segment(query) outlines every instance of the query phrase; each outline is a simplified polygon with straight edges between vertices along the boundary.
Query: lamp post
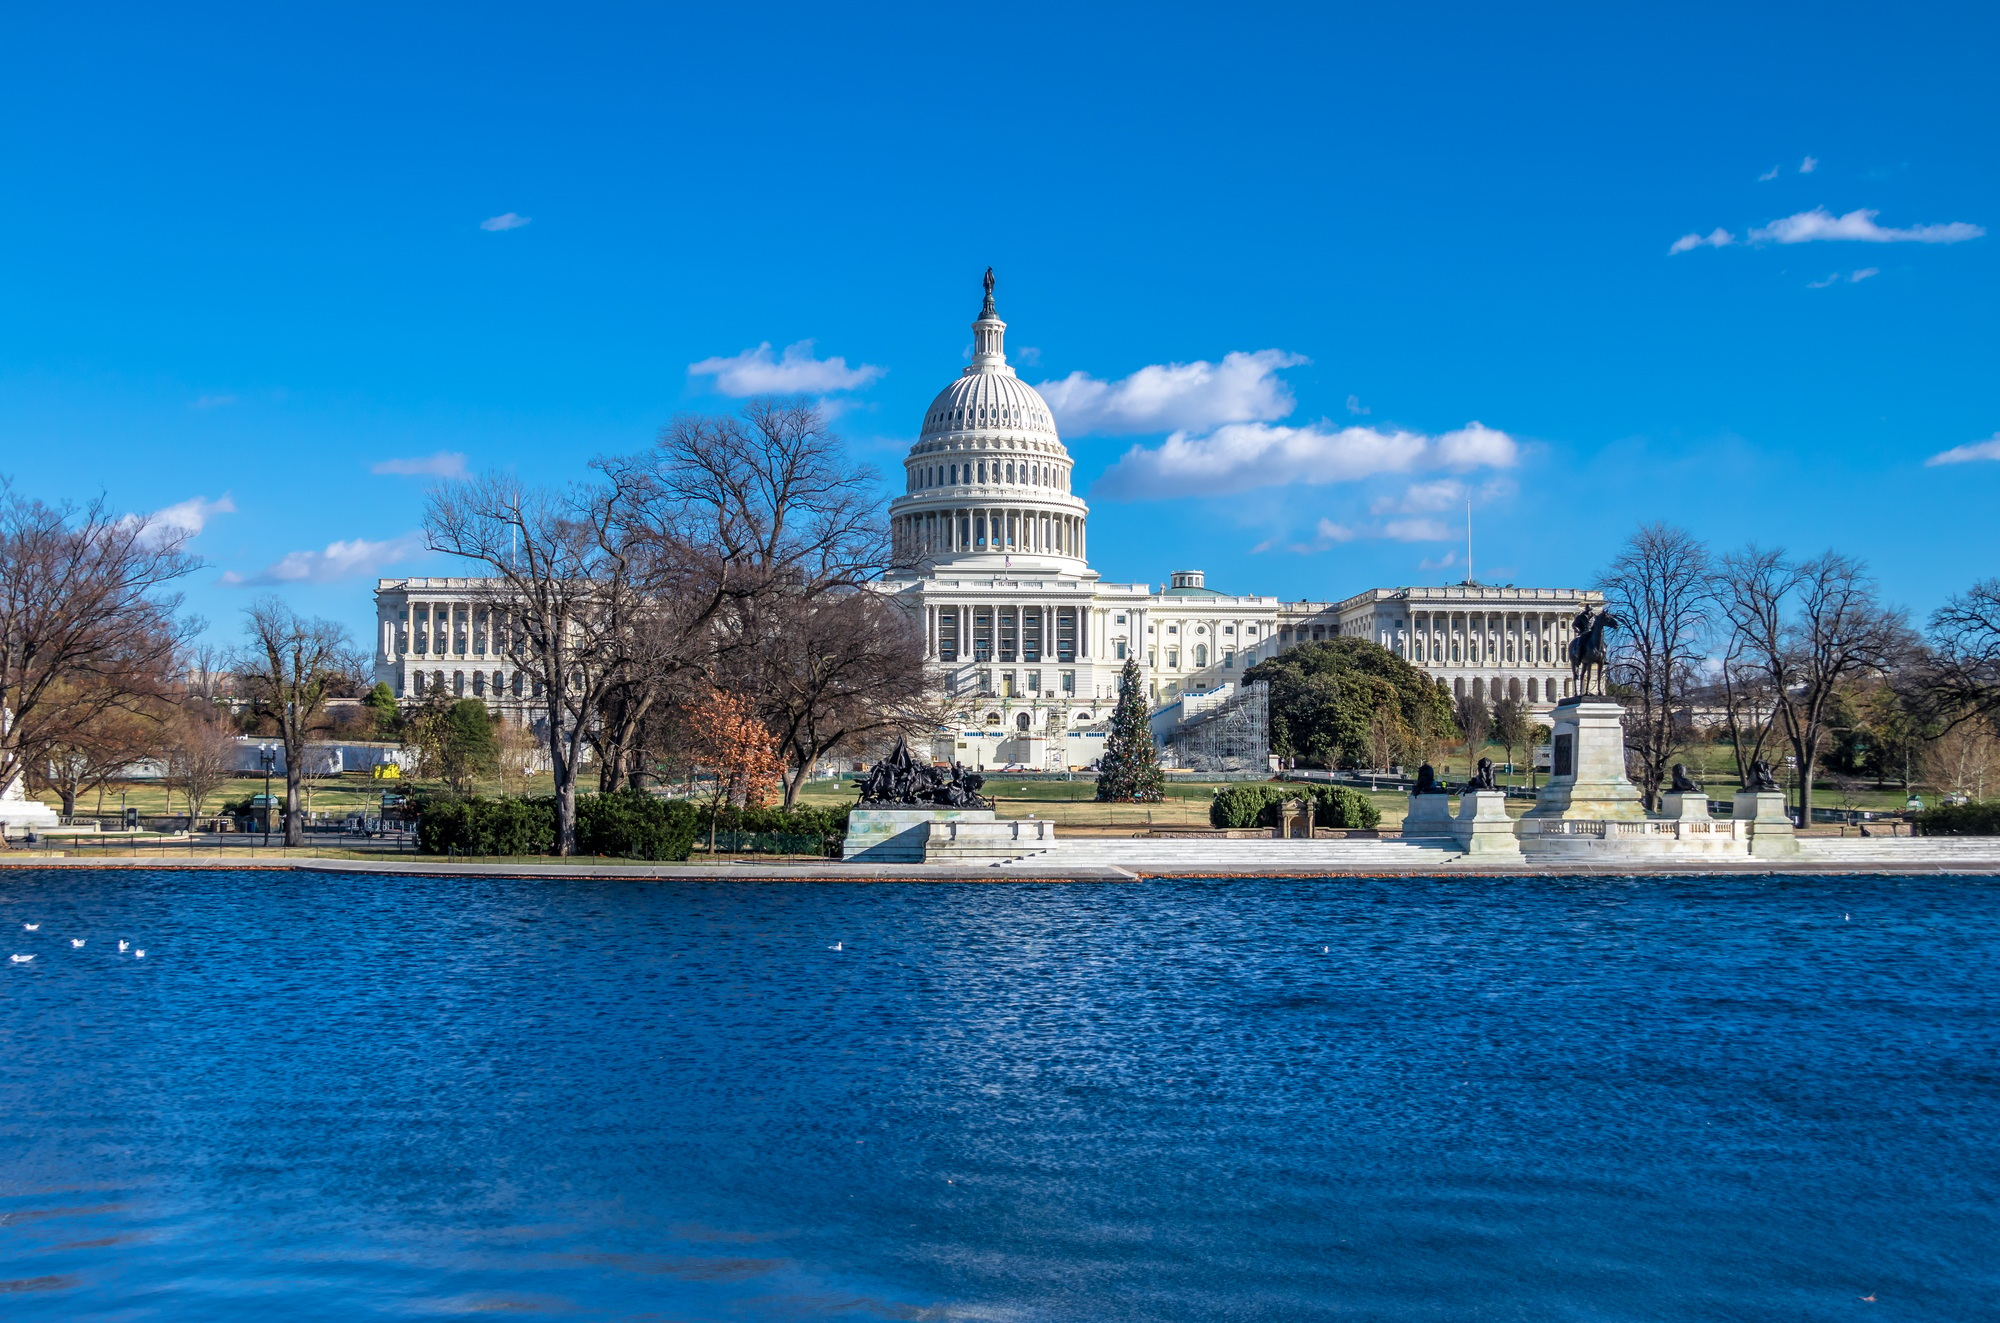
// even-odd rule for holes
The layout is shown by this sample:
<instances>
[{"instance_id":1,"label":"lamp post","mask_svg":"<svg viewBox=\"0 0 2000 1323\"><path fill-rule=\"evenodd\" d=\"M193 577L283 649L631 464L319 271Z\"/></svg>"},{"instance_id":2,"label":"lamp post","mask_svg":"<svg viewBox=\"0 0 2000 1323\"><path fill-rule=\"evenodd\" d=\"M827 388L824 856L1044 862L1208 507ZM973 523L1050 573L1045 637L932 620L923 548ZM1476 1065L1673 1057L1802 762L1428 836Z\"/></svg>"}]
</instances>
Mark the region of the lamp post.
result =
<instances>
[{"instance_id":1,"label":"lamp post","mask_svg":"<svg viewBox=\"0 0 2000 1323\"><path fill-rule=\"evenodd\" d=\"M265 788L263 802L263 845L268 848L270 831L270 818L272 803L270 791L272 774L275 764L275 749L271 744L266 743L259 746L259 757L265 780Z\"/></svg>"}]
</instances>

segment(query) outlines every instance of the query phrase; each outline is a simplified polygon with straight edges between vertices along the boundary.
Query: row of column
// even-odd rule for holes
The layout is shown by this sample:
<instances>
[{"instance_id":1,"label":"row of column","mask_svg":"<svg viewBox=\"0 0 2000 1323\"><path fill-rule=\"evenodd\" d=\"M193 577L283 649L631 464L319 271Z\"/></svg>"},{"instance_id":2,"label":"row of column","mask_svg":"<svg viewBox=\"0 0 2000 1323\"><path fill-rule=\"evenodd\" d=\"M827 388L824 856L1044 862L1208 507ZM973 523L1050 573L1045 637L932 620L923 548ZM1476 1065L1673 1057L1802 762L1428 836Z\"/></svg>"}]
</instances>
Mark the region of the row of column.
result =
<instances>
[{"instance_id":1,"label":"row of column","mask_svg":"<svg viewBox=\"0 0 2000 1323\"><path fill-rule=\"evenodd\" d=\"M976 485L1014 485L1068 491L1067 475L1063 466L1049 461L1007 460L995 459L978 463ZM926 462L906 468L906 490L912 492L949 486L972 485L976 482L974 463L955 464Z\"/></svg>"},{"instance_id":2,"label":"row of column","mask_svg":"<svg viewBox=\"0 0 2000 1323\"><path fill-rule=\"evenodd\" d=\"M511 642L510 618L505 614L477 604L441 602L409 601L400 616L381 620L381 648L384 661L394 661L404 655L431 657L460 656L506 656ZM476 617L485 615L483 629Z\"/></svg>"},{"instance_id":3,"label":"row of column","mask_svg":"<svg viewBox=\"0 0 2000 1323\"><path fill-rule=\"evenodd\" d=\"M1026 510L967 508L900 515L893 524L896 551L901 555L981 551L1044 552L1085 559L1087 551L1084 517L1066 512Z\"/></svg>"},{"instance_id":4,"label":"row of column","mask_svg":"<svg viewBox=\"0 0 2000 1323\"><path fill-rule=\"evenodd\" d=\"M1010 603L989 605L934 605L925 607L925 655L928 660L943 661L940 642L946 617L951 617L956 653L950 664L972 663L973 620L975 609L991 612L993 620L993 653L984 664L1073 664L1057 660L1056 633L1060 610L1075 611L1075 662L1087 661L1092 655L1090 644L1093 609L1084 604L1072 607L1049 603ZM1001 610L1017 611L1017 658L1011 662L999 663L997 636ZM1028 663L1020 654L1020 641L1025 635L1025 617L1028 612L1038 613L1040 621L1040 658Z\"/></svg>"},{"instance_id":5,"label":"row of column","mask_svg":"<svg viewBox=\"0 0 2000 1323\"><path fill-rule=\"evenodd\" d=\"M1501 664L1523 666L1567 667L1569 613L1492 611L1488 612L1414 612L1411 618L1411 636L1398 651L1412 662L1451 665Z\"/></svg>"}]
</instances>

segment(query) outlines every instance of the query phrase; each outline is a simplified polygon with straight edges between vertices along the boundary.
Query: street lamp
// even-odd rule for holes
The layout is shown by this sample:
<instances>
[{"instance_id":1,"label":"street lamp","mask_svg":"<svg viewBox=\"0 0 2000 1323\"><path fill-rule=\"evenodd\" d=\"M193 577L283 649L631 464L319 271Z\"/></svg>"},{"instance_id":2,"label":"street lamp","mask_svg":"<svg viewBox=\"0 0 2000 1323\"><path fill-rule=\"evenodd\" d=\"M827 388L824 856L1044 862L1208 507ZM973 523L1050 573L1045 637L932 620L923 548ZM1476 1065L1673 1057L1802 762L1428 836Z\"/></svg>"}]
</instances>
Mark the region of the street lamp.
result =
<instances>
[{"instance_id":1,"label":"street lamp","mask_svg":"<svg viewBox=\"0 0 2000 1323\"><path fill-rule=\"evenodd\" d=\"M275 766L276 754L275 747L268 743L259 746L259 757L265 780L265 788L263 800L263 844L268 848L270 831L270 818L272 803L270 791L271 787L271 777Z\"/></svg>"}]
</instances>

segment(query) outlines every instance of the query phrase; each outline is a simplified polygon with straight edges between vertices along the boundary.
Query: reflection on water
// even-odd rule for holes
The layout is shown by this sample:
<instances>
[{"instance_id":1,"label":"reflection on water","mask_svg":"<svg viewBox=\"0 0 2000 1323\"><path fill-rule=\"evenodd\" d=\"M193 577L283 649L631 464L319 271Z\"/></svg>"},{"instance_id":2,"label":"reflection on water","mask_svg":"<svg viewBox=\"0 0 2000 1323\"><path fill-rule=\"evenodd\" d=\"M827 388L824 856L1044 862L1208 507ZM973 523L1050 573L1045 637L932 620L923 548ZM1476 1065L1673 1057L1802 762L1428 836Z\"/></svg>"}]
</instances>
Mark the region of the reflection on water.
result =
<instances>
[{"instance_id":1,"label":"reflection on water","mask_svg":"<svg viewBox=\"0 0 2000 1323\"><path fill-rule=\"evenodd\" d=\"M497 1314L591 1319L1396 1320L1971 1318L1997 1298L2000 892L1990 879L1408 880L973 886L561 883L298 874L0 873L0 942L38 959L0 968L0 1314L9 1319L369 1319Z\"/></svg>"}]
</instances>

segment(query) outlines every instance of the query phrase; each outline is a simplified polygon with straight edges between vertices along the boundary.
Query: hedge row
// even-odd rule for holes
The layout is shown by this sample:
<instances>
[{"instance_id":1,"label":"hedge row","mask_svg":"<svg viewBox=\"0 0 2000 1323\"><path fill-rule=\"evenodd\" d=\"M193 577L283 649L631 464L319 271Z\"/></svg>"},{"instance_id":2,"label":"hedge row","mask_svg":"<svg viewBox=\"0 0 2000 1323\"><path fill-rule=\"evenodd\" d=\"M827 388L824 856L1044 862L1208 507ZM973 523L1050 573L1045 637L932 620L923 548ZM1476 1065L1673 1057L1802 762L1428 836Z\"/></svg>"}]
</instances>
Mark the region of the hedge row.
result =
<instances>
[{"instance_id":1,"label":"hedge row","mask_svg":"<svg viewBox=\"0 0 2000 1323\"><path fill-rule=\"evenodd\" d=\"M1924 835L2000 835L2000 801L1984 801L1955 805L1940 806L1915 814L1913 821Z\"/></svg>"},{"instance_id":2,"label":"hedge row","mask_svg":"<svg viewBox=\"0 0 2000 1323\"><path fill-rule=\"evenodd\" d=\"M548 855L555 849L555 806L553 798L527 799L432 798L422 805L417 826L417 846L419 853L485 856ZM686 861L704 824L698 808L684 801L659 799L641 791L627 790L608 795L580 796L577 802L577 852L582 855L662 861Z\"/></svg>"},{"instance_id":3,"label":"hedge row","mask_svg":"<svg viewBox=\"0 0 2000 1323\"><path fill-rule=\"evenodd\" d=\"M627 790L612 794L579 796L577 807L578 854L649 860L685 861L697 841L706 841L711 825L711 811L688 801L661 799L641 791ZM416 842L420 853L486 856L545 855L554 851L555 817L553 798L497 799L429 797L420 802ZM781 836L831 850L844 838L849 809L812 807L743 809L727 805L712 814L716 832Z\"/></svg>"},{"instance_id":4,"label":"hedge row","mask_svg":"<svg viewBox=\"0 0 2000 1323\"><path fill-rule=\"evenodd\" d=\"M1250 783L1220 788L1214 793L1209 812L1211 825L1218 828L1245 828L1280 825L1280 803L1294 798L1314 800L1314 827L1372 829L1380 823L1380 812L1366 796L1348 786Z\"/></svg>"}]
</instances>

